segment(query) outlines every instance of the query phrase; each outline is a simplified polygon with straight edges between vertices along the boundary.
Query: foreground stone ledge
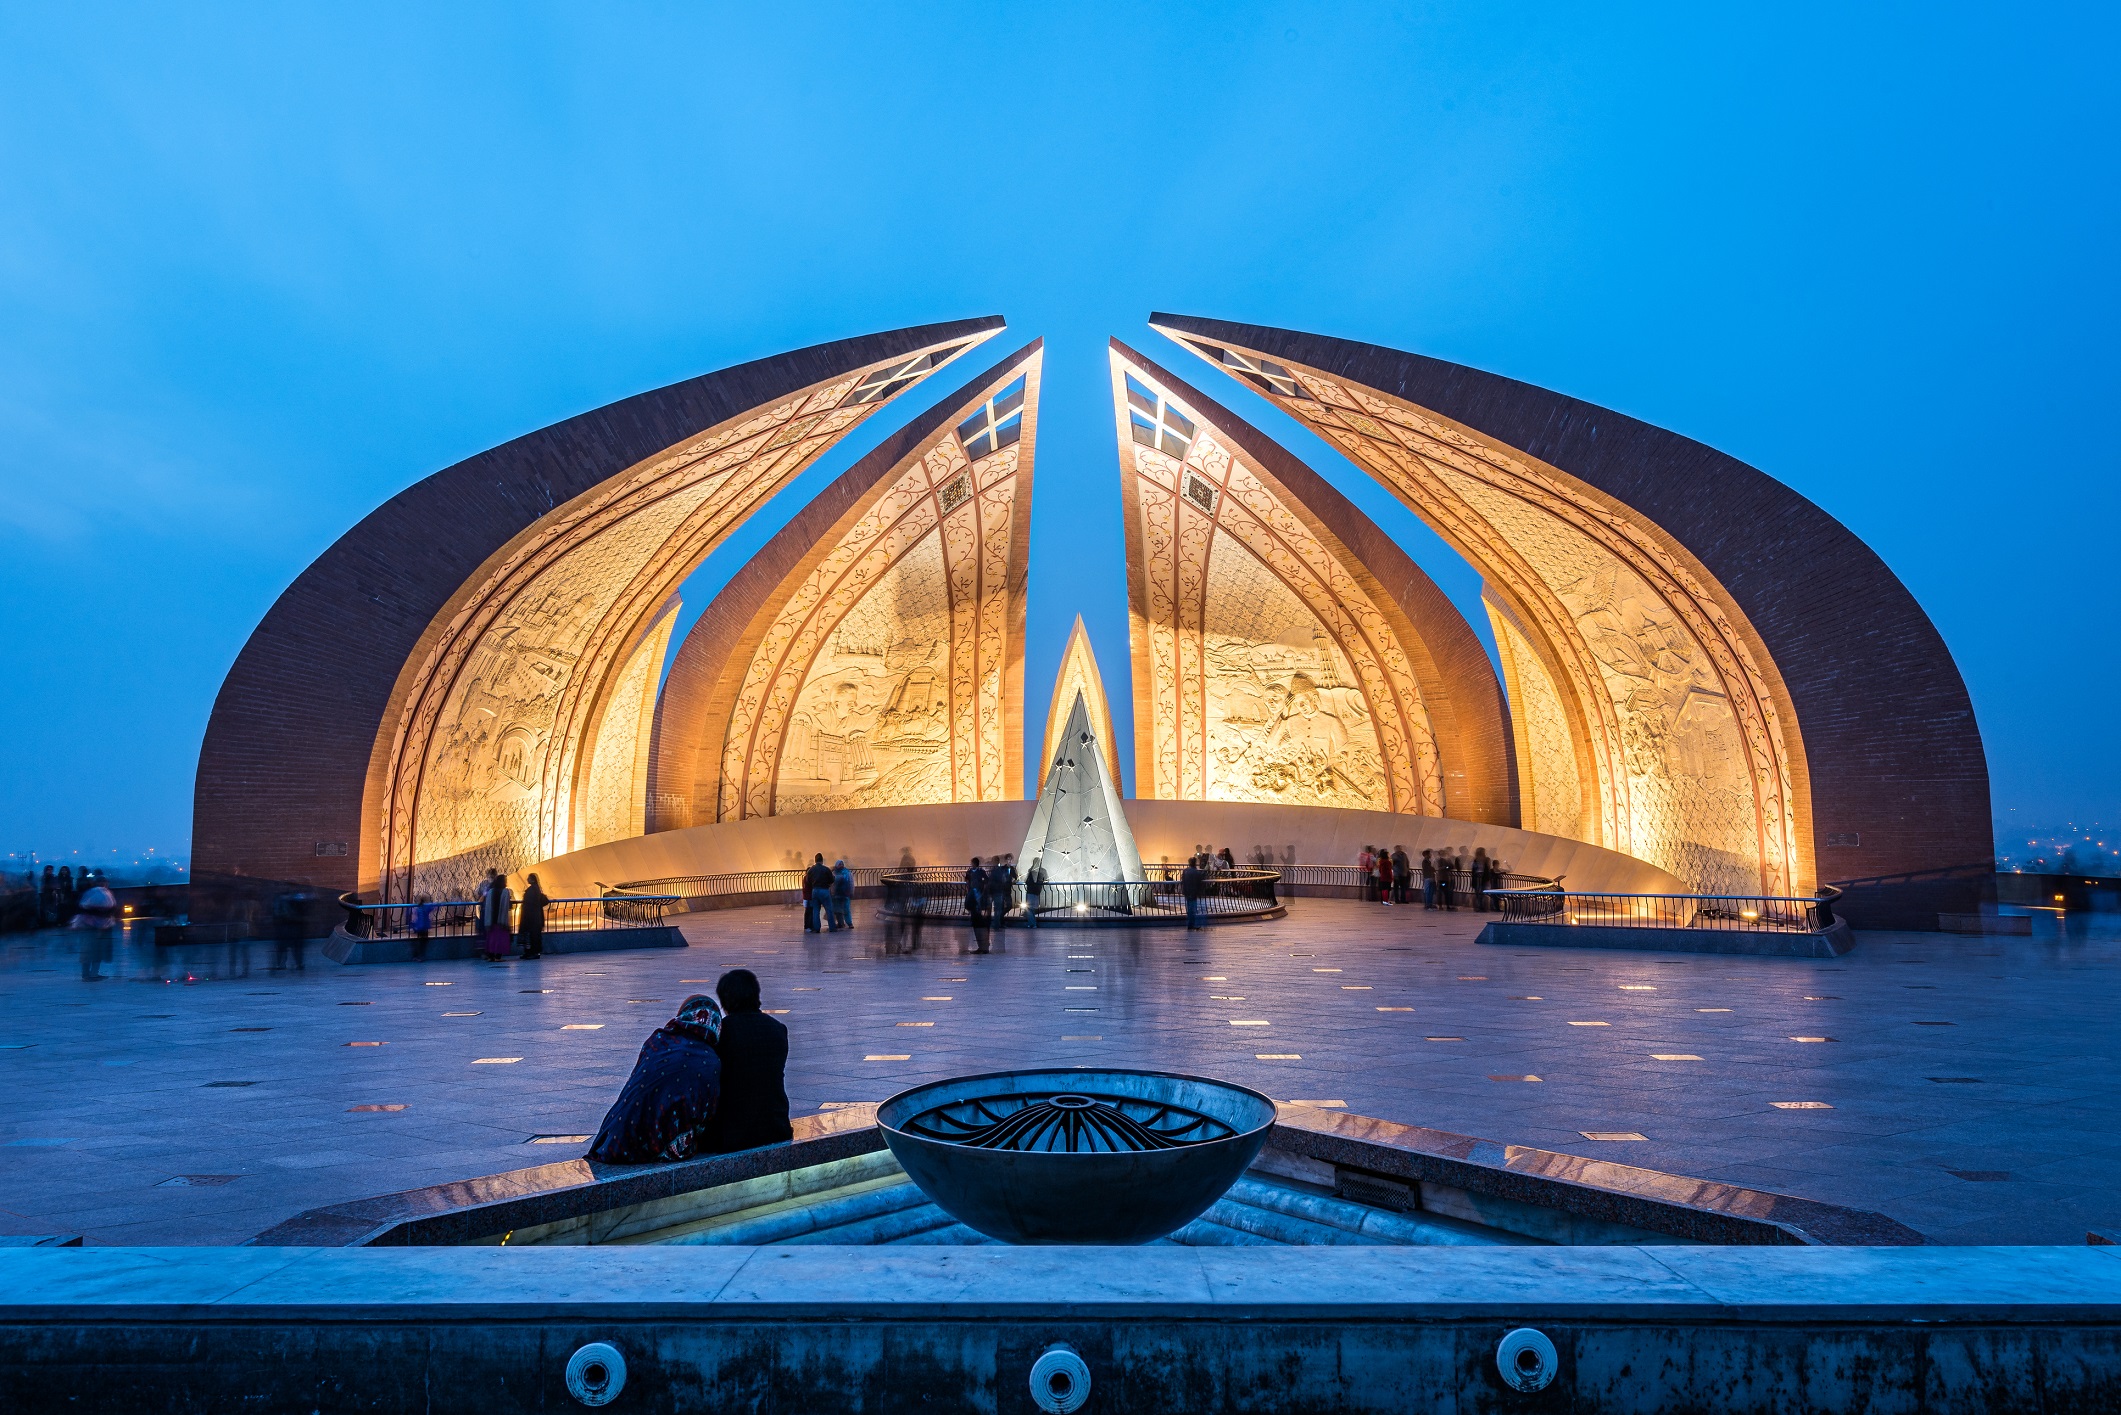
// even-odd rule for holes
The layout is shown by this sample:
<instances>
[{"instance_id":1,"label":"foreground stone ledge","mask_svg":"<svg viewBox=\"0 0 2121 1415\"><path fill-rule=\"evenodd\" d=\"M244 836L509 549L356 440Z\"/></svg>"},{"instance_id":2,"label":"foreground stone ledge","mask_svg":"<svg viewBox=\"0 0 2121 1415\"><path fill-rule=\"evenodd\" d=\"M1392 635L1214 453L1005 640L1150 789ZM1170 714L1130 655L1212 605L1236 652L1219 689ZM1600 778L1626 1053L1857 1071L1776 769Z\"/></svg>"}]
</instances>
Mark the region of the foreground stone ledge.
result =
<instances>
[{"instance_id":1,"label":"foreground stone ledge","mask_svg":"<svg viewBox=\"0 0 2121 1415\"><path fill-rule=\"evenodd\" d=\"M0 1328L106 1321L272 1320L329 1321L601 1318L614 1320L931 1319L978 1321L1018 1317L1359 1319L1437 1322L1486 1317L1682 1321L2121 1324L2121 1256L2105 1248L1336 1248L1332 1249L727 1247L315 1248L159 1248L0 1250Z\"/></svg>"},{"instance_id":2,"label":"foreground stone ledge","mask_svg":"<svg viewBox=\"0 0 2121 1415\"><path fill-rule=\"evenodd\" d=\"M569 1357L605 1342L627 1365L615 1411L979 1412L1030 1411L1029 1373L1042 1352L1065 1341L1088 1365L1094 1412L1715 1411L2085 1411L2121 1408L2121 1256L2102 1248L1110 1249L642 1248L26 1249L0 1252L0 1358L11 1410L184 1415L232 1410L499 1414L580 1409L566 1389ZM1502 1382L1496 1352L1505 1334L1529 1326L1553 1343L1553 1384L1530 1396Z\"/></svg>"}]
</instances>

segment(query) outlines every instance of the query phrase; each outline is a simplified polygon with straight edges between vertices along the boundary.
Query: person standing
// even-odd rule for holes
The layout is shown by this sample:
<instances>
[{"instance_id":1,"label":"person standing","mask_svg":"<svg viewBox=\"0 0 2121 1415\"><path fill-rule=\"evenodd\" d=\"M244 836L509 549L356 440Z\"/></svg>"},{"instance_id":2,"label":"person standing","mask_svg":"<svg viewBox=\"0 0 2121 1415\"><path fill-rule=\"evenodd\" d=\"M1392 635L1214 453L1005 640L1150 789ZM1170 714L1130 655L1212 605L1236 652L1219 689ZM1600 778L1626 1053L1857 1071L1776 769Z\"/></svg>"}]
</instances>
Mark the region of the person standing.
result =
<instances>
[{"instance_id":1,"label":"person standing","mask_svg":"<svg viewBox=\"0 0 2121 1415\"><path fill-rule=\"evenodd\" d=\"M415 962L425 962L433 920L433 910L430 896L420 895L410 912L409 921L412 937L412 955Z\"/></svg>"},{"instance_id":2,"label":"person standing","mask_svg":"<svg viewBox=\"0 0 2121 1415\"><path fill-rule=\"evenodd\" d=\"M45 864L39 884L38 899L39 927L51 927L56 925L58 920L58 884L53 865Z\"/></svg>"},{"instance_id":3,"label":"person standing","mask_svg":"<svg viewBox=\"0 0 2121 1415\"><path fill-rule=\"evenodd\" d=\"M1361 878L1361 897L1367 899L1373 884L1375 865L1375 854L1370 846L1364 844L1358 858L1358 867Z\"/></svg>"},{"instance_id":4,"label":"person standing","mask_svg":"<svg viewBox=\"0 0 2121 1415\"><path fill-rule=\"evenodd\" d=\"M996 867L990 874L989 889L993 927L1005 930L1007 917L1014 906L1016 883L1016 872L1013 854L1006 854L997 861Z\"/></svg>"},{"instance_id":5,"label":"person standing","mask_svg":"<svg viewBox=\"0 0 2121 1415\"><path fill-rule=\"evenodd\" d=\"M1451 855L1447 849L1438 851L1436 858L1436 881L1439 907L1447 911L1455 911L1454 886L1454 867Z\"/></svg>"},{"instance_id":6,"label":"person standing","mask_svg":"<svg viewBox=\"0 0 2121 1415\"><path fill-rule=\"evenodd\" d=\"M1425 849L1421 852L1420 871L1422 885L1424 908L1433 912L1437 907L1437 882L1438 872L1435 853L1432 849Z\"/></svg>"},{"instance_id":7,"label":"person standing","mask_svg":"<svg viewBox=\"0 0 2121 1415\"><path fill-rule=\"evenodd\" d=\"M1034 857L1026 873L1024 882L1027 910L1027 917L1030 927L1037 928L1039 901L1048 878L1042 862L1042 854Z\"/></svg>"},{"instance_id":8,"label":"person standing","mask_svg":"<svg viewBox=\"0 0 2121 1415\"><path fill-rule=\"evenodd\" d=\"M1471 867L1471 877L1475 911L1486 912L1489 904L1485 891L1493 885L1492 866L1484 846L1475 850Z\"/></svg>"},{"instance_id":9,"label":"person standing","mask_svg":"<svg viewBox=\"0 0 2121 1415\"><path fill-rule=\"evenodd\" d=\"M487 897L487 917L484 944L486 957L492 961L499 961L509 956L512 950L511 928L515 901L514 893L507 883L507 876L497 871Z\"/></svg>"},{"instance_id":10,"label":"person standing","mask_svg":"<svg viewBox=\"0 0 2121 1415\"><path fill-rule=\"evenodd\" d=\"M833 930L853 930L852 901L855 880L843 857L837 860L832 872L832 883L830 887L830 923Z\"/></svg>"},{"instance_id":11,"label":"person standing","mask_svg":"<svg viewBox=\"0 0 2121 1415\"><path fill-rule=\"evenodd\" d=\"M1378 849L1376 867L1377 891L1379 902L1388 907L1393 903L1394 872L1392 858L1381 845Z\"/></svg>"},{"instance_id":12,"label":"person standing","mask_svg":"<svg viewBox=\"0 0 2121 1415\"><path fill-rule=\"evenodd\" d=\"M789 1043L786 1026L762 1012L760 982L752 971L738 968L722 975L714 988L725 1012L715 1049L720 1062L720 1095L708 1133L705 1152L724 1153L792 1140L784 1075Z\"/></svg>"},{"instance_id":13,"label":"person standing","mask_svg":"<svg viewBox=\"0 0 2121 1415\"><path fill-rule=\"evenodd\" d=\"M305 957L308 928L308 896L299 890L287 890L276 896L272 905L275 945L274 971L284 971L291 963L295 971L306 971Z\"/></svg>"},{"instance_id":14,"label":"person standing","mask_svg":"<svg viewBox=\"0 0 2121 1415\"><path fill-rule=\"evenodd\" d=\"M814 933L824 932L829 924L830 893L832 881L832 871L825 865L821 851L815 854L812 865L805 869L801 882L801 889L804 905L804 931Z\"/></svg>"},{"instance_id":15,"label":"person standing","mask_svg":"<svg viewBox=\"0 0 2121 1415\"><path fill-rule=\"evenodd\" d=\"M1180 892L1184 904L1189 931L1201 928L1202 898L1205 874L1201 866L1201 856L1196 856L1189 861L1180 875Z\"/></svg>"},{"instance_id":16,"label":"person standing","mask_svg":"<svg viewBox=\"0 0 2121 1415\"><path fill-rule=\"evenodd\" d=\"M82 877L86 886L79 900L78 910L70 921L70 928L82 931L81 972L83 980L103 981L102 966L112 958L112 931L117 927L119 908L114 892L103 882L91 880L85 870Z\"/></svg>"},{"instance_id":17,"label":"person standing","mask_svg":"<svg viewBox=\"0 0 2121 1415\"><path fill-rule=\"evenodd\" d=\"M989 887L989 877L978 856L973 856L964 877L966 910L974 931L976 953L987 953L989 948L987 891Z\"/></svg>"},{"instance_id":18,"label":"person standing","mask_svg":"<svg viewBox=\"0 0 2121 1415\"><path fill-rule=\"evenodd\" d=\"M542 889L537 874L528 874L525 891L522 897L518 931L521 956L527 960L542 957L542 940L548 897Z\"/></svg>"},{"instance_id":19,"label":"person standing","mask_svg":"<svg viewBox=\"0 0 2121 1415\"><path fill-rule=\"evenodd\" d=\"M1395 897L1396 902L1402 905L1410 904L1412 892L1411 862L1403 846L1395 846L1392 852L1393 872L1396 892Z\"/></svg>"}]
</instances>

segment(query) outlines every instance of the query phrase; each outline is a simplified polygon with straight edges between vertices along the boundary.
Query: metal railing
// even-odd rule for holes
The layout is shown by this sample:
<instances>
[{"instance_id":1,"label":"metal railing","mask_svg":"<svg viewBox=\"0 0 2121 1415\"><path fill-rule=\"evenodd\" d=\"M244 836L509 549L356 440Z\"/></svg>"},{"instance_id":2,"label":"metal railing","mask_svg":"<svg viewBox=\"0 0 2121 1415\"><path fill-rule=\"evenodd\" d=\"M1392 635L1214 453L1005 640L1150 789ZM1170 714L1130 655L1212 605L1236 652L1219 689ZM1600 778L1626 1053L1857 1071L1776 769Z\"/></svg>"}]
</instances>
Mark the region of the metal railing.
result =
<instances>
[{"instance_id":1,"label":"metal railing","mask_svg":"<svg viewBox=\"0 0 2121 1415\"><path fill-rule=\"evenodd\" d=\"M681 902L677 895L628 893L591 898L547 899L542 930L547 934L596 930L655 927L664 924L666 911ZM403 903L362 903L343 895L339 902L347 912L346 931L356 937L373 939L413 937L412 916L418 905ZM476 935L480 906L476 900L453 900L428 904L430 938ZM511 910L511 933L520 930L522 903L517 899Z\"/></svg>"},{"instance_id":2,"label":"metal railing","mask_svg":"<svg viewBox=\"0 0 2121 1415\"><path fill-rule=\"evenodd\" d=\"M1821 932L1834 924L1832 902L1840 892L1827 886L1814 898L1736 895L1632 894L1566 891L1557 883L1526 889L1492 889L1485 892L1506 921L1561 925L1705 929L1740 932Z\"/></svg>"},{"instance_id":3,"label":"metal railing","mask_svg":"<svg viewBox=\"0 0 2121 1415\"><path fill-rule=\"evenodd\" d=\"M627 882L608 887L624 891L663 893L681 899L685 908L713 908L717 903L802 904L801 868L779 870L667 877ZM1239 864L1236 873L1273 874L1279 884L1278 897L1293 893L1370 900L1378 899L1375 878L1356 865L1277 865ZM886 878L909 875L923 880L962 882L965 865L851 868L857 898L884 896ZM1437 900L1444 907L1474 909L1488 907L1469 870L1454 872L1452 887ZM1540 876L1501 872L1482 876L1495 887L1541 887L1555 883ZM1151 881L1175 881L1184 868L1184 861L1161 861L1144 865ZM1423 903L1423 885L1417 877L1393 892L1399 902ZM1235 878L1235 873L1218 869L1212 877Z\"/></svg>"},{"instance_id":4,"label":"metal railing","mask_svg":"<svg viewBox=\"0 0 2121 1415\"><path fill-rule=\"evenodd\" d=\"M1004 924L1030 923L1034 909L1038 919L1059 922L1151 922L1183 919L1187 913L1178 876L1183 867L1149 867L1150 879L1139 881L1081 882L1047 881L1034 897L1019 878L1004 898L991 890L982 900L988 920ZM884 874L882 911L889 917L927 920L971 920L971 899L962 868L927 867ZM1245 867L1209 873L1201 882L1200 911L1207 916L1229 918L1270 914L1283 906L1275 891L1281 875L1277 871Z\"/></svg>"}]
</instances>

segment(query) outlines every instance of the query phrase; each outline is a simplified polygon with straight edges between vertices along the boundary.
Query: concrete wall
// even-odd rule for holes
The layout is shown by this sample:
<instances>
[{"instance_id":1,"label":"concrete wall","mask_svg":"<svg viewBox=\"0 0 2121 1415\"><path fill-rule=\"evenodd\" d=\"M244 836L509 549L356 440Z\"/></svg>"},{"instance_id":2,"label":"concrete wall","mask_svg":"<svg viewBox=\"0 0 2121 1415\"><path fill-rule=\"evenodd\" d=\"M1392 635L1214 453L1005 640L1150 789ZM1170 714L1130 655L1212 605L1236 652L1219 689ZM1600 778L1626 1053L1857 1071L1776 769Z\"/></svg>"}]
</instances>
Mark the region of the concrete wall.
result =
<instances>
[{"instance_id":1,"label":"concrete wall","mask_svg":"<svg viewBox=\"0 0 2121 1415\"><path fill-rule=\"evenodd\" d=\"M667 831L572 852L534 865L547 892L557 897L593 893L597 885L681 876L797 868L818 851L856 867L895 865L906 851L920 864L948 864L1020 848L1036 803L1026 801L887 808L762 818ZM1676 878L1648 863L1582 842L1499 826L1447 819L1318 807L1129 800L1124 806L1144 862L1183 858L1199 846L1229 846L1243 863L1262 846L1281 864L1353 864L1363 844L1404 845L1415 858L1424 847L1484 848L1518 872L1565 879L1569 888L1648 893L1683 892Z\"/></svg>"},{"instance_id":2,"label":"concrete wall","mask_svg":"<svg viewBox=\"0 0 2121 1415\"><path fill-rule=\"evenodd\" d=\"M506 1412L579 1410L564 1385L568 1358L590 1341L612 1343L627 1366L616 1412L1029 1412L1031 1366L1052 1343L1067 1342L1085 1362L1092 1387L1084 1411L1475 1412L2110 1411L2121 1407L2121 1259L2112 1248L984 1248L734 1248L26 1249L0 1251L0 1357L10 1410L122 1415L236 1411ZM1498 1343L1519 1327L1543 1332L1556 1353L1551 1383L1534 1395L1509 1389L1497 1369Z\"/></svg>"}]
</instances>

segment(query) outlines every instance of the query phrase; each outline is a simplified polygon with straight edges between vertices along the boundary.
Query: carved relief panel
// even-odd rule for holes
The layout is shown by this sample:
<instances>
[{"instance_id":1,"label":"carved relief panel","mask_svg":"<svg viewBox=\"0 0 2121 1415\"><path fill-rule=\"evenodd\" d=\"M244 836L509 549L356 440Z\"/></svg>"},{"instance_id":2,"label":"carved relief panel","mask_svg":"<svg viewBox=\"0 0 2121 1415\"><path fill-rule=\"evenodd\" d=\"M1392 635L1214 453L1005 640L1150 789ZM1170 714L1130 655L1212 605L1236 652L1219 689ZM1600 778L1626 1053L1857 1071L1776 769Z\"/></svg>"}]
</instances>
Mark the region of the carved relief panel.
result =
<instances>
[{"instance_id":1,"label":"carved relief panel","mask_svg":"<svg viewBox=\"0 0 2121 1415\"><path fill-rule=\"evenodd\" d=\"M1783 709L1738 625L1736 610L1658 530L1552 468L1382 392L1240 350L1177 336L1203 357L1237 375L1340 448L1438 530L1486 576L1519 735L1520 798L1556 833L1574 816L1574 835L1656 862L1703 891L1786 893L1797 885L1789 751L1783 740Z\"/></svg>"},{"instance_id":2,"label":"carved relief panel","mask_svg":"<svg viewBox=\"0 0 2121 1415\"><path fill-rule=\"evenodd\" d=\"M775 608L750 657L722 739L718 819L881 806L1008 799L1020 790L1008 741L1022 717L1020 669L1025 537L1038 380L1035 354L896 466L873 501Z\"/></svg>"},{"instance_id":3,"label":"carved relief panel","mask_svg":"<svg viewBox=\"0 0 2121 1415\"><path fill-rule=\"evenodd\" d=\"M1205 422L1176 402L1149 374L1114 351L1112 365L1130 543L1130 622L1137 672L1145 682L1137 706L1137 793L1169 799L1256 801L1443 814L1442 782L1433 732L1403 646L1377 604L1302 515Z\"/></svg>"},{"instance_id":4,"label":"carved relief panel","mask_svg":"<svg viewBox=\"0 0 2121 1415\"><path fill-rule=\"evenodd\" d=\"M720 425L549 512L491 562L430 637L423 658L412 664L391 738L380 851L387 897L461 897L488 867L511 871L574 846L578 786L596 778L581 768L586 736L647 620L706 555L768 498L893 395L914 384L969 344L956 344L862 368Z\"/></svg>"}]
</instances>

